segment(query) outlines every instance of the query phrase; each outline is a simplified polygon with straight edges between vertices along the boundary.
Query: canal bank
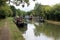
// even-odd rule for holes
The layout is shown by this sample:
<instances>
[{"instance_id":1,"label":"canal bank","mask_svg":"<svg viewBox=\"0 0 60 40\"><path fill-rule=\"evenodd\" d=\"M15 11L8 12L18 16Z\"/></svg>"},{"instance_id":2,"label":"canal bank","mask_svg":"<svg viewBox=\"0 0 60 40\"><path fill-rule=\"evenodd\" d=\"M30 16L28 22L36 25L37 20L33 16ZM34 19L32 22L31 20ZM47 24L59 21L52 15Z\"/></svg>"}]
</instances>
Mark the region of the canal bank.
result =
<instances>
[{"instance_id":1,"label":"canal bank","mask_svg":"<svg viewBox=\"0 0 60 40\"><path fill-rule=\"evenodd\" d=\"M10 18L7 18L9 25L9 27L8 27L10 31L10 34L11 40L25 40L22 35L22 33L18 28L16 25L17 24L14 24L13 20L10 16Z\"/></svg>"},{"instance_id":2,"label":"canal bank","mask_svg":"<svg viewBox=\"0 0 60 40\"><path fill-rule=\"evenodd\" d=\"M55 24L56 25L60 25L60 22L56 21L48 20L44 20L48 23Z\"/></svg>"},{"instance_id":3,"label":"canal bank","mask_svg":"<svg viewBox=\"0 0 60 40\"><path fill-rule=\"evenodd\" d=\"M7 17L9 18L4 19L1 21L0 22L0 40L24 40L23 35L22 37L22 32L20 31L16 25L15 23L14 25L13 19L11 17Z\"/></svg>"}]
</instances>

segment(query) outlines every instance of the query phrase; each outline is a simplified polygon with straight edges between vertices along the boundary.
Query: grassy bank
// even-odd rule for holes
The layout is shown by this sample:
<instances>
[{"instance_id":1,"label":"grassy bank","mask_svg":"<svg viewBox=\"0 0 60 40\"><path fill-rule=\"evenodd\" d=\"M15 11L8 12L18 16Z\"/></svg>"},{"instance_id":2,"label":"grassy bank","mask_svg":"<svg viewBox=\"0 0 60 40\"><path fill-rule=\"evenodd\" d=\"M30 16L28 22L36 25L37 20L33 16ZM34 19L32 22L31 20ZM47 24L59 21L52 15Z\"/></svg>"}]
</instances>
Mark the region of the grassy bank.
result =
<instances>
[{"instance_id":1,"label":"grassy bank","mask_svg":"<svg viewBox=\"0 0 60 40\"><path fill-rule=\"evenodd\" d=\"M11 40L24 40L24 39L21 32L19 31L17 27L13 22L12 18L8 18L9 27L11 35Z\"/></svg>"},{"instance_id":2,"label":"grassy bank","mask_svg":"<svg viewBox=\"0 0 60 40\"><path fill-rule=\"evenodd\" d=\"M6 19L0 19L0 33L1 35L1 31L4 26L5 22Z\"/></svg>"},{"instance_id":3,"label":"grassy bank","mask_svg":"<svg viewBox=\"0 0 60 40\"><path fill-rule=\"evenodd\" d=\"M60 25L60 22L56 21L48 20L45 21L48 23L55 24L56 25Z\"/></svg>"},{"instance_id":4,"label":"grassy bank","mask_svg":"<svg viewBox=\"0 0 60 40\"><path fill-rule=\"evenodd\" d=\"M5 22L6 19L1 19L0 22L0 28L4 26Z\"/></svg>"}]
</instances>

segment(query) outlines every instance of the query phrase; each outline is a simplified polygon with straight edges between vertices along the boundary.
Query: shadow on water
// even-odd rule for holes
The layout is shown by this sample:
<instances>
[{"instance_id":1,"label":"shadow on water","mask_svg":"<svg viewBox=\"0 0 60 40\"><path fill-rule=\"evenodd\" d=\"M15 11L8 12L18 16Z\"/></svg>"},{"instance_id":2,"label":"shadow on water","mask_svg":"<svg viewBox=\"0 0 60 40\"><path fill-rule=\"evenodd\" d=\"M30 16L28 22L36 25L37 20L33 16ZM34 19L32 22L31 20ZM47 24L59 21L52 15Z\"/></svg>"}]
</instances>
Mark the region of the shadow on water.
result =
<instances>
[{"instance_id":1,"label":"shadow on water","mask_svg":"<svg viewBox=\"0 0 60 40\"><path fill-rule=\"evenodd\" d=\"M26 29L27 31L27 26L22 28L20 26L19 30L23 33L25 33Z\"/></svg>"},{"instance_id":2,"label":"shadow on water","mask_svg":"<svg viewBox=\"0 0 60 40\"><path fill-rule=\"evenodd\" d=\"M41 33L47 36L47 37L51 37L54 38L50 40L60 40L60 25L55 25L47 23L43 23L43 24L38 25L40 26L36 25L35 24L36 28L34 30L35 33L34 33L37 37L40 36L42 35L39 33Z\"/></svg>"},{"instance_id":3,"label":"shadow on water","mask_svg":"<svg viewBox=\"0 0 60 40\"><path fill-rule=\"evenodd\" d=\"M24 33L25 33L25 32L27 29L27 25L16 25L21 32Z\"/></svg>"}]
</instances>

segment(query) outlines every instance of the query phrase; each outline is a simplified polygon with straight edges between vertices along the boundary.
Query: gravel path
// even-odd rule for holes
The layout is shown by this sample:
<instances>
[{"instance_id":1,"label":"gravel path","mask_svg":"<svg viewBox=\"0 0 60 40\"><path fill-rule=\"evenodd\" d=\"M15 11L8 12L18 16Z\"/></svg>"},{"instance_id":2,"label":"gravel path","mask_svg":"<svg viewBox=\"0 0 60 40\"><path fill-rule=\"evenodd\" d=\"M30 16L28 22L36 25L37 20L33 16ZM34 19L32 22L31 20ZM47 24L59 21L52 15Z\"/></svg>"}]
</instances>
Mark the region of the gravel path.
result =
<instances>
[{"instance_id":1,"label":"gravel path","mask_svg":"<svg viewBox=\"0 0 60 40\"><path fill-rule=\"evenodd\" d=\"M8 24L6 21L5 24L3 28L2 29L0 37L0 40L10 40L10 35L9 31Z\"/></svg>"}]
</instances>

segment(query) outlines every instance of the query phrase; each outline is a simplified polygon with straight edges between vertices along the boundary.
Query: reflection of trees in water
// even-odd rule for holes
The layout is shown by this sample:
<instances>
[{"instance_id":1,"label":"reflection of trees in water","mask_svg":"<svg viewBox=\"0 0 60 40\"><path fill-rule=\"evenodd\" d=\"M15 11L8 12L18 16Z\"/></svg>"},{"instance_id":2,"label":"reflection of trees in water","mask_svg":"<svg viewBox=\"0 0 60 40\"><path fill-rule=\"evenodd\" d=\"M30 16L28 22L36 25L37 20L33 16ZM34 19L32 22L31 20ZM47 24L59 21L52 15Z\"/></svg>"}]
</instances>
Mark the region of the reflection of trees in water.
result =
<instances>
[{"instance_id":1,"label":"reflection of trees in water","mask_svg":"<svg viewBox=\"0 0 60 40\"><path fill-rule=\"evenodd\" d=\"M41 28L45 25L40 24L40 26L38 25L39 26L35 25L36 27L34 31L36 36L39 36L40 34L43 30L43 28Z\"/></svg>"},{"instance_id":2,"label":"reflection of trees in water","mask_svg":"<svg viewBox=\"0 0 60 40\"><path fill-rule=\"evenodd\" d=\"M35 35L38 36L41 34L39 33L43 33L49 37L54 37L56 39L54 40L58 40L58 39L60 36L60 26L59 25L55 25L46 23L42 24L39 25L41 26L37 26L36 24Z\"/></svg>"},{"instance_id":3,"label":"reflection of trees in water","mask_svg":"<svg viewBox=\"0 0 60 40\"><path fill-rule=\"evenodd\" d=\"M25 33L26 29L27 31L27 26L23 27L18 27L21 32L24 33Z\"/></svg>"}]
</instances>

